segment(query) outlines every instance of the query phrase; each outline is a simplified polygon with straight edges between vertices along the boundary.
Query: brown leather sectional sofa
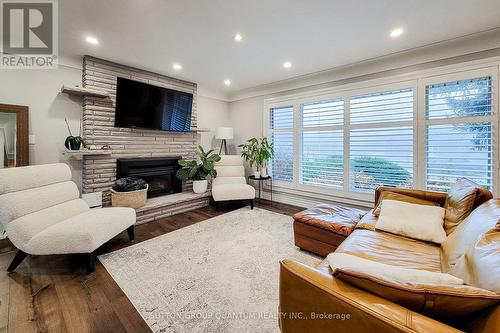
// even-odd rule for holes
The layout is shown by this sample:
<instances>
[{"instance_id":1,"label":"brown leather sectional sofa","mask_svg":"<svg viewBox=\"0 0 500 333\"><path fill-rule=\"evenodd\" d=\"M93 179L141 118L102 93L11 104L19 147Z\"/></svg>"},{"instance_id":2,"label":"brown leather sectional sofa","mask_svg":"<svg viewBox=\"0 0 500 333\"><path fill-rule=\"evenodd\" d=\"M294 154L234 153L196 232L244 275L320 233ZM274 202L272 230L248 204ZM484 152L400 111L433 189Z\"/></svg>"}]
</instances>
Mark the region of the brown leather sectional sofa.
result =
<instances>
[{"instance_id":1,"label":"brown leather sectional sofa","mask_svg":"<svg viewBox=\"0 0 500 333\"><path fill-rule=\"evenodd\" d=\"M500 332L500 308L498 304L468 315L455 316L453 312L455 308L463 309L473 305L470 299L457 293L453 294L454 300L448 311L437 315L431 310L433 306L444 306L438 303L444 300L424 290L425 303L421 304L405 304L405 299L399 297L397 292L389 297L381 297L382 292L373 284L353 286L346 278L341 279L331 269L326 260L316 267L311 267L292 260L283 260L281 264L280 281L280 316L279 325L283 333L296 332L367 332L371 333L382 332ZM477 188L474 197L450 198L447 194L416 190L379 188L375 195L376 205L383 191L397 192L411 197L434 201L441 206L447 205L447 214L460 213L460 205L464 204L463 200L474 200L472 213L462 221L463 226L453 226L448 237L453 233L456 244L450 241L445 249L437 244L425 242L375 230L376 217L372 210L361 219L352 233L340 245L334 252L345 253L392 265L438 272L450 272L452 259L449 257L467 242L472 244L470 251L475 250L474 259L462 266L463 274L467 275L466 284L490 290L498 286L500 275L500 199L493 199L489 191ZM469 239L473 234L470 229L485 230L478 239Z\"/></svg>"}]
</instances>

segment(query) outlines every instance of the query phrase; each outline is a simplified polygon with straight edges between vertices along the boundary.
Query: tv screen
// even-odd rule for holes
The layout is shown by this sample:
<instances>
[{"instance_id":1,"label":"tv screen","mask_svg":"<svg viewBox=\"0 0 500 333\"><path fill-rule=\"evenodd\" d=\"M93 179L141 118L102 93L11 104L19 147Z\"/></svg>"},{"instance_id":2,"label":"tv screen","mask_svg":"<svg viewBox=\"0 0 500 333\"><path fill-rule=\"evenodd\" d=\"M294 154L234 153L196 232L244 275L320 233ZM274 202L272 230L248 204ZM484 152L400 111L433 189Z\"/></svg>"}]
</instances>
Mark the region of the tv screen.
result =
<instances>
[{"instance_id":1,"label":"tv screen","mask_svg":"<svg viewBox=\"0 0 500 333\"><path fill-rule=\"evenodd\" d=\"M188 93L155 86L123 78L118 78L117 83L115 120L115 127L140 128L182 132L190 131L193 95Z\"/></svg>"}]
</instances>

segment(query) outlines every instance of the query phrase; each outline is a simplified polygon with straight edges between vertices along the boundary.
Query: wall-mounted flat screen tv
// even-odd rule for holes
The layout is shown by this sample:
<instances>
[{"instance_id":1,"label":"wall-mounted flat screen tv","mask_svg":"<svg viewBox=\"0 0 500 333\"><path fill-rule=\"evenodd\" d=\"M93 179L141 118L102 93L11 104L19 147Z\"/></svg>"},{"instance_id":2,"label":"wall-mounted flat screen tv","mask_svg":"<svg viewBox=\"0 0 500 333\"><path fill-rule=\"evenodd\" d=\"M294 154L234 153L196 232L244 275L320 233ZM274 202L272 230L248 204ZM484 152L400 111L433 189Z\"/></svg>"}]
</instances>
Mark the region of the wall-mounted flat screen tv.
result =
<instances>
[{"instance_id":1,"label":"wall-mounted flat screen tv","mask_svg":"<svg viewBox=\"0 0 500 333\"><path fill-rule=\"evenodd\" d=\"M123 78L118 78L117 81L115 127L140 128L167 131L183 132L190 131L193 94L151 85Z\"/></svg>"}]
</instances>

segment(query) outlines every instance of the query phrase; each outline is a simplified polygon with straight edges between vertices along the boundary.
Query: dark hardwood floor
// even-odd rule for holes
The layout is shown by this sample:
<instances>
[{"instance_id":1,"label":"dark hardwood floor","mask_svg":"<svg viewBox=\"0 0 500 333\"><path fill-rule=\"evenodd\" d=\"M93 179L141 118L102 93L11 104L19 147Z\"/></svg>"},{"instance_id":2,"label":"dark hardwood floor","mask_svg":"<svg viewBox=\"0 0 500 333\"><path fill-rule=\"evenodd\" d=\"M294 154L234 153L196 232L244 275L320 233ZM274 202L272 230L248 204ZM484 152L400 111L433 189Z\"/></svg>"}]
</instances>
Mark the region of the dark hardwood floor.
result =
<instances>
[{"instance_id":1,"label":"dark hardwood floor","mask_svg":"<svg viewBox=\"0 0 500 333\"><path fill-rule=\"evenodd\" d=\"M6 274L6 268L14 256L13 246L5 240L0 243L0 332L19 332L23 333L38 332L149 332L150 329L128 299L102 265L98 261L94 273L86 276L83 259L75 255L49 256L29 256L14 273ZM143 224L136 227L134 243L129 242L125 232L116 237L101 248L100 253L110 252L184 227L219 215L239 207L229 206L216 213L215 208L207 207L169 217L156 222ZM302 208L277 203L264 202L255 206L291 216Z\"/></svg>"}]
</instances>

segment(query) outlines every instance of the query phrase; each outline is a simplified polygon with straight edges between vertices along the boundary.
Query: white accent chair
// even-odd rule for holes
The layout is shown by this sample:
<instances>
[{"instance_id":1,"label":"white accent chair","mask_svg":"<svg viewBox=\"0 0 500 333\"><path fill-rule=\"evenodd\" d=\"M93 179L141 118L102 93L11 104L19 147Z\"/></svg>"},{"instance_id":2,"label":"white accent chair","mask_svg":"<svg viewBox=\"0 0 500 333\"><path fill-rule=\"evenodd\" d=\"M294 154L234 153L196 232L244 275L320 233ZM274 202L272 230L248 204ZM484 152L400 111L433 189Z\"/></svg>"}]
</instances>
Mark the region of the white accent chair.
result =
<instances>
[{"instance_id":1,"label":"white accent chair","mask_svg":"<svg viewBox=\"0 0 500 333\"><path fill-rule=\"evenodd\" d=\"M248 200L252 209L253 209L255 194L255 188L247 184L245 176L243 161L239 155L222 155L220 161L215 163L215 169L217 172L217 176L212 183L212 196L217 209L221 201L242 200Z\"/></svg>"},{"instance_id":2,"label":"white accent chair","mask_svg":"<svg viewBox=\"0 0 500 333\"><path fill-rule=\"evenodd\" d=\"M134 238L134 225L136 221L136 214L134 209L128 208L107 208L91 210L84 200L80 199L80 194L76 185L72 180L70 168L65 163L52 164L4 169L0 170L0 222L3 226L11 242L17 247L18 251L7 271L11 272L22 262L27 255L47 255L80 253L87 255L87 274L93 272L95 260L95 250L121 232L127 229L130 240Z\"/></svg>"}]
</instances>

